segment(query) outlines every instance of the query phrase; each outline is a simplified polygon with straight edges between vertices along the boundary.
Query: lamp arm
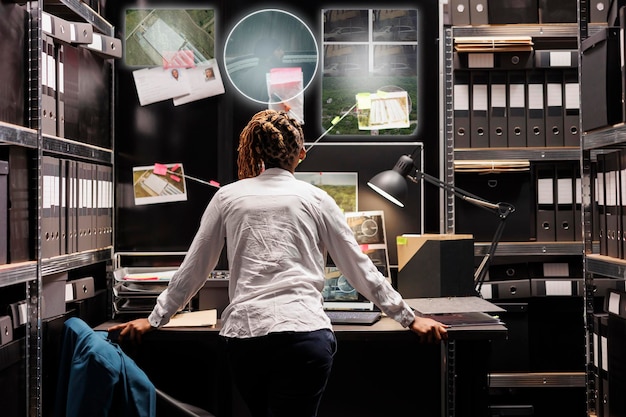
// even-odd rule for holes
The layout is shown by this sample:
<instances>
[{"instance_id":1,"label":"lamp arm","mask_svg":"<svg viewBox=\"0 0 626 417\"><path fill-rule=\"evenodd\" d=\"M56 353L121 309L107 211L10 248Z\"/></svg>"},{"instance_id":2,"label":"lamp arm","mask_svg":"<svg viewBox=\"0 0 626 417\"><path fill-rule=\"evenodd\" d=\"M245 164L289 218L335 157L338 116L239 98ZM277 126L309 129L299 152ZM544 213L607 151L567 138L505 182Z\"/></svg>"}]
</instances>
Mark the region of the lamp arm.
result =
<instances>
[{"instance_id":1,"label":"lamp arm","mask_svg":"<svg viewBox=\"0 0 626 417\"><path fill-rule=\"evenodd\" d=\"M515 207L511 204L502 202L494 203L489 202L466 191L449 184L421 171L415 167L415 176L406 175L411 181L418 183L420 178L447 191L452 193L463 200L494 213L499 217L500 221L494 234L488 251L475 271L474 278L475 289L478 295L479 295L491 261L495 254L499 242L502 236L506 221L509 215L515 211Z\"/></svg>"}]
</instances>

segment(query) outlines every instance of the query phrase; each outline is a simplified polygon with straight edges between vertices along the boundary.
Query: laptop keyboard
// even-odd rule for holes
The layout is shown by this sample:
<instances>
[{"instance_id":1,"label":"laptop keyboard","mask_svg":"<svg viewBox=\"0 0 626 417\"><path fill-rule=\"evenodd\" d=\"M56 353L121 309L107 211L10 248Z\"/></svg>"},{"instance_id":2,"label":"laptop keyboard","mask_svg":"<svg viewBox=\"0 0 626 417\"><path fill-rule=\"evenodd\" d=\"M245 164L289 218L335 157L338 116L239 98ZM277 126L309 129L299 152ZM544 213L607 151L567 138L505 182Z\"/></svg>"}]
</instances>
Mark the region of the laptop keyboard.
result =
<instances>
[{"instance_id":1,"label":"laptop keyboard","mask_svg":"<svg viewBox=\"0 0 626 417\"><path fill-rule=\"evenodd\" d=\"M332 324L364 324L369 325L373 324L378 321L381 317L381 313L377 311L344 311L332 310L330 311L326 311L326 313L330 319Z\"/></svg>"}]
</instances>

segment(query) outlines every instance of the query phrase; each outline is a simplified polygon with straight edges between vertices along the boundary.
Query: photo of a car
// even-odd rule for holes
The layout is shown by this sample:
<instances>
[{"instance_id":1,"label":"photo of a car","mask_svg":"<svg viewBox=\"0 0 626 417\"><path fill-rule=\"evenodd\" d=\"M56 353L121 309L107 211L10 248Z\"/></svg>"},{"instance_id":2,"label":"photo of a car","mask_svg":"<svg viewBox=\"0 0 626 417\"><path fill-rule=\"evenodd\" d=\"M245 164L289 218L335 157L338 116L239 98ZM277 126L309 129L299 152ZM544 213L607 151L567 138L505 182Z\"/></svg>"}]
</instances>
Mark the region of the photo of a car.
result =
<instances>
[{"instance_id":1,"label":"photo of a car","mask_svg":"<svg viewBox=\"0 0 626 417\"><path fill-rule=\"evenodd\" d=\"M373 41L417 41L417 32L415 27L406 25L395 25L391 26L389 25L382 28L373 32Z\"/></svg>"},{"instance_id":2,"label":"photo of a car","mask_svg":"<svg viewBox=\"0 0 626 417\"><path fill-rule=\"evenodd\" d=\"M366 29L362 27L338 27L324 34L324 41L331 42L359 41L363 42L368 40L368 33Z\"/></svg>"},{"instance_id":3,"label":"photo of a car","mask_svg":"<svg viewBox=\"0 0 626 417\"><path fill-rule=\"evenodd\" d=\"M362 72L362 68L359 64L353 63L332 63L325 67L323 71L323 76L346 76L357 75Z\"/></svg>"},{"instance_id":4,"label":"photo of a car","mask_svg":"<svg viewBox=\"0 0 626 417\"><path fill-rule=\"evenodd\" d=\"M385 76L405 76L414 75L415 71L408 64L404 63L397 63L394 62L390 63L384 63L374 68L373 73L374 75Z\"/></svg>"}]
</instances>

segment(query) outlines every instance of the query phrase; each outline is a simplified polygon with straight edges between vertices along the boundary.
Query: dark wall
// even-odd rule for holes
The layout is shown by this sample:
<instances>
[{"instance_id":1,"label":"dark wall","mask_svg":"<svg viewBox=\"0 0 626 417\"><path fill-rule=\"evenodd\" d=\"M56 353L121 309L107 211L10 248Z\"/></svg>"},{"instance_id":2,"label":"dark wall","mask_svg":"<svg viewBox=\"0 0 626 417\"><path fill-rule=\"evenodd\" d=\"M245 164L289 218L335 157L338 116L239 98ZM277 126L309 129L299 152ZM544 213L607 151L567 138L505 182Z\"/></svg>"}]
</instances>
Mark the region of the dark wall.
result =
<instances>
[{"instance_id":1,"label":"dark wall","mask_svg":"<svg viewBox=\"0 0 626 417\"><path fill-rule=\"evenodd\" d=\"M132 74L136 67L127 67L122 60L116 61L115 127L116 205L115 251L184 251L191 242L204 209L216 189L188 180L187 201L138 206L134 205L132 167L161 163L182 162L186 174L205 180L215 180L224 185L236 179L236 150L239 133L252 115L267 106L249 100L239 94L226 77L222 56L226 38L238 21L253 12L264 9L280 9L295 15L308 25L315 36L321 52L322 9L417 8L428 17L423 19L423 41L418 48L423 49L424 77L418 80L418 91L424 100L422 104L423 120L416 135L398 136L366 136L326 135L322 141L419 141L424 143L425 171L437 175L439 168L439 114L438 79L440 60L438 56L438 0L402 1L391 5L366 1L344 1L340 4L319 2L294 2L284 3L235 0L209 3L191 0L182 4L170 1L129 1L107 2L105 16L116 28L116 36L124 40L124 12L126 8L156 8L165 7L188 8L214 8L216 13L215 36L216 42L215 55L224 81L225 93L176 107L169 100L140 107ZM313 81L305 93L305 133L308 142L317 139L324 131L321 125L321 55L320 64ZM439 232L438 190L433 187L425 187L425 231Z\"/></svg>"}]
</instances>

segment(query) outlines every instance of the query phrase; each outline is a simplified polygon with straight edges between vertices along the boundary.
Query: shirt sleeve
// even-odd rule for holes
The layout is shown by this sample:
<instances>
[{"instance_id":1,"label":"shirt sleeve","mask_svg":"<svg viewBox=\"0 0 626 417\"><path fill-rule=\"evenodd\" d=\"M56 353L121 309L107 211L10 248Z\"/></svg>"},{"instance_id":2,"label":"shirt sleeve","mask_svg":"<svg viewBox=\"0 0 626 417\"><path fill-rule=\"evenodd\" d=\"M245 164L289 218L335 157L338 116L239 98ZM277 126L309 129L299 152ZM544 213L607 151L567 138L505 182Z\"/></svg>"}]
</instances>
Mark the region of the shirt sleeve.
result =
<instances>
[{"instance_id":1,"label":"shirt sleeve","mask_svg":"<svg viewBox=\"0 0 626 417\"><path fill-rule=\"evenodd\" d=\"M336 265L352 286L365 297L376 305L387 315L406 327L410 326L415 317L413 310L402 298L399 292L395 290L387 279L380 272L368 256L363 253L342 212L332 198L328 197L322 200L321 215L323 219L320 229L323 241Z\"/></svg>"},{"instance_id":2,"label":"shirt sleeve","mask_svg":"<svg viewBox=\"0 0 626 417\"><path fill-rule=\"evenodd\" d=\"M183 261L167 287L158 297L155 306L148 319L152 327L160 327L168 323L171 317L178 311L183 308L202 287L217 264L225 243L225 230L221 216L221 211L219 201L218 192L209 203L202 217L200 225Z\"/></svg>"}]
</instances>

